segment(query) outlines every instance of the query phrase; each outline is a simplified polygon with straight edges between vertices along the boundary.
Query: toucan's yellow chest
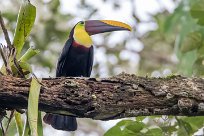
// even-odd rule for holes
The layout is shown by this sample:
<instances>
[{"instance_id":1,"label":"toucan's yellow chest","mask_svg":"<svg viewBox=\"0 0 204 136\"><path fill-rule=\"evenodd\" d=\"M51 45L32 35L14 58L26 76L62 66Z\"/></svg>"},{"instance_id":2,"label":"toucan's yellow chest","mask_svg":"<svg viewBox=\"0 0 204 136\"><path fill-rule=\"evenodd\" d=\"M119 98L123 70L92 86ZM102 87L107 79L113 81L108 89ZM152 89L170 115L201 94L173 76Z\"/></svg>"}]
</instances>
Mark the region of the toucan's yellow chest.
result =
<instances>
[{"instance_id":1,"label":"toucan's yellow chest","mask_svg":"<svg viewBox=\"0 0 204 136\"><path fill-rule=\"evenodd\" d=\"M87 48L91 47L93 43L91 38L85 30L84 26L78 25L77 25L74 30L74 34L73 35L75 42Z\"/></svg>"}]
</instances>

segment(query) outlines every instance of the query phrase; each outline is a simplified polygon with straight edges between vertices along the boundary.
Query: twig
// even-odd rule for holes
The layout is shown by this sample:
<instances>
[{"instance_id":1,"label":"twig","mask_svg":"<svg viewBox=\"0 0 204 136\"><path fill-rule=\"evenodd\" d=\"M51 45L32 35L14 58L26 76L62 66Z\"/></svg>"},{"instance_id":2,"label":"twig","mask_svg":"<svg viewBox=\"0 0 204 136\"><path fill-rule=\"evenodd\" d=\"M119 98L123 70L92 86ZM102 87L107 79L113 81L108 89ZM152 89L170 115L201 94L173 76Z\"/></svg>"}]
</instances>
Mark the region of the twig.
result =
<instances>
[{"instance_id":1,"label":"twig","mask_svg":"<svg viewBox=\"0 0 204 136\"><path fill-rule=\"evenodd\" d=\"M12 110L9 118L8 123L6 127L5 134L7 133L10 123L14 115L15 110L13 110L13 112Z\"/></svg>"},{"instance_id":2,"label":"twig","mask_svg":"<svg viewBox=\"0 0 204 136\"><path fill-rule=\"evenodd\" d=\"M7 46L9 47L9 51L10 50L13 48L9 37L8 32L5 26L5 24L2 17L1 10L0 12L0 24L4 34L5 39L7 43Z\"/></svg>"},{"instance_id":3,"label":"twig","mask_svg":"<svg viewBox=\"0 0 204 136\"><path fill-rule=\"evenodd\" d=\"M3 50L5 51L2 50L6 48L1 44L0 47L0 53L2 57L6 70L6 71L8 75L12 75L12 71L10 65L9 67L9 63L8 56L5 56L5 52L7 51ZM7 54L8 53L6 53L6 54Z\"/></svg>"},{"instance_id":4,"label":"twig","mask_svg":"<svg viewBox=\"0 0 204 136\"><path fill-rule=\"evenodd\" d=\"M2 131L2 136L5 136L5 130L4 130L2 122L0 124Z\"/></svg>"},{"instance_id":5,"label":"twig","mask_svg":"<svg viewBox=\"0 0 204 136\"><path fill-rule=\"evenodd\" d=\"M21 78L25 78L25 76L21 67L19 64L19 63L16 58L16 56L17 52L16 52L15 48L13 48L14 50L14 59L13 57L14 61L14 66L15 66L17 70L19 75L20 75Z\"/></svg>"},{"instance_id":6,"label":"twig","mask_svg":"<svg viewBox=\"0 0 204 136\"><path fill-rule=\"evenodd\" d=\"M1 55L5 66L7 66L7 61L5 57L4 53L2 49L4 48L2 44L1 43L0 49L0 53Z\"/></svg>"},{"instance_id":7,"label":"twig","mask_svg":"<svg viewBox=\"0 0 204 136\"><path fill-rule=\"evenodd\" d=\"M0 123L2 121L5 116L6 118L6 111L4 109L0 108Z\"/></svg>"},{"instance_id":8,"label":"twig","mask_svg":"<svg viewBox=\"0 0 204 136\"><path fill-rule=\"evenodd\" d=\"M14 59L14 66L15 66L17 70L19 75L20 75L21 78L25 78L25 76L22 69L19 64L17 60L16 59L15 57Z\"/></svg>"},{"instance_id":9,"label":"twig","mask_svg":"<svg viewBox=\"0 0 204 136\"><path fill-rule=\"evenodd\" d=\"M1 109L0 110L0 125L2 132L2 136L5 136L5 133L4 128L2 122L3 119L6 115L6 111L5 111Z\"/></svg>"},{"instance_id":10,"label":"twig","mask_svg":"<svg viewBox=\"0 0 204 136\"><path fill-rule=\"evenodd\" d=\"M37 76L33 73L31 73L31 74L38 83L46 88L46 87L43 83L38 80Z\"/></svg>"}]
</instances>

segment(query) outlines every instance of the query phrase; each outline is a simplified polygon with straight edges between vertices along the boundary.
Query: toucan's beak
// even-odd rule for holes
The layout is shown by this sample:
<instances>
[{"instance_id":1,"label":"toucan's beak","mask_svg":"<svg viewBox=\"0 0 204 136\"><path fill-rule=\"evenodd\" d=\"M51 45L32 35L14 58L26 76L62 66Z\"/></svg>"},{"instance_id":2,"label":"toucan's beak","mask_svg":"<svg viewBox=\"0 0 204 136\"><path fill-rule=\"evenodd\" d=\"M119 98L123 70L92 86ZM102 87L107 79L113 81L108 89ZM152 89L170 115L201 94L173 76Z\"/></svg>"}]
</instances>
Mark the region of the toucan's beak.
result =
<instances>
[{"instance_id":1,"label":"toucan's beak","mask_svg":"<svg viewBox=\"0 0 204 136\"><path fill-rule=\"evenodd\" d=\"M118 21L108 20L88 20L90 21L85 21L85 26L86 32L90 35L92 35L100 33L115 31L119 31L124 30L130 31L133 29L130 26L124 23Z\"/></svg>"}]
</instances>

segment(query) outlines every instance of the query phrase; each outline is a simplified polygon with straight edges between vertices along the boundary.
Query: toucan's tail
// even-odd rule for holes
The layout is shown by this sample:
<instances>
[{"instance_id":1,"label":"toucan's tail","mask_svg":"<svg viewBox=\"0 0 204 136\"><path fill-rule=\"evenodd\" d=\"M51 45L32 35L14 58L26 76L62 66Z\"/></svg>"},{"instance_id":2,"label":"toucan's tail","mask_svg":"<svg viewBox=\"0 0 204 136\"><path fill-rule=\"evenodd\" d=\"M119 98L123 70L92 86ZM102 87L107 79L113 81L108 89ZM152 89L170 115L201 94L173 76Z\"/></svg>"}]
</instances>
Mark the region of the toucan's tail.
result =
<instances>
[{"instance_id":1,"label":"toucan's tail","mask_svg":"<svg viewBox=\"0 0 204 136\"><path fill-rule=\"evenodd\" d=\"M58 130L70 131L74 131L78 128L77 127L76 117L64 116L65 115L51 114L47 113L44 117L43 119L45 123L49 124L54 128Z\"/></svg>"}]
</instances>

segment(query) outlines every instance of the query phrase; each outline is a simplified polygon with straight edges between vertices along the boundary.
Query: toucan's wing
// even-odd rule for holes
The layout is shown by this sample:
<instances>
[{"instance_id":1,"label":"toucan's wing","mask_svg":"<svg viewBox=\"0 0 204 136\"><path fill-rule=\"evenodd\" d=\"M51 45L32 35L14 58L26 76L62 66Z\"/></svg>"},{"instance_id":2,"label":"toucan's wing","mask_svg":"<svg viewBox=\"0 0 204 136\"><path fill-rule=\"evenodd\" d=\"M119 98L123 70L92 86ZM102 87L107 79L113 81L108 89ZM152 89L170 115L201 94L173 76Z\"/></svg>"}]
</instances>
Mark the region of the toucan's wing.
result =
<instances>
[{"instance_id":1,"label":"toucan's wing","mask_svg":"<svg viewBox=\"0 0 204 136\"><path fill-rule=\"evenodd\" d=\"M87 68L87 76L89 77L91 74L93 63L93 56L94 50L92 45L89 50L88 62L86 63L88 63Z\"/></svg>"},{"instance_id":2,"label":"toucan's wing","mask_svg":"<svg viewBox=\"0 0 204 136\"><path fill-rule=\"evenodd\" d=\"M65 76L65 73L63 73L64 65L66 61L67 57L67 55L72 44L73 40L74 39L68 39L65 44L62 51L60 56L58 60L56 72L56 77Z\"/></svg>"}]
</instances>

